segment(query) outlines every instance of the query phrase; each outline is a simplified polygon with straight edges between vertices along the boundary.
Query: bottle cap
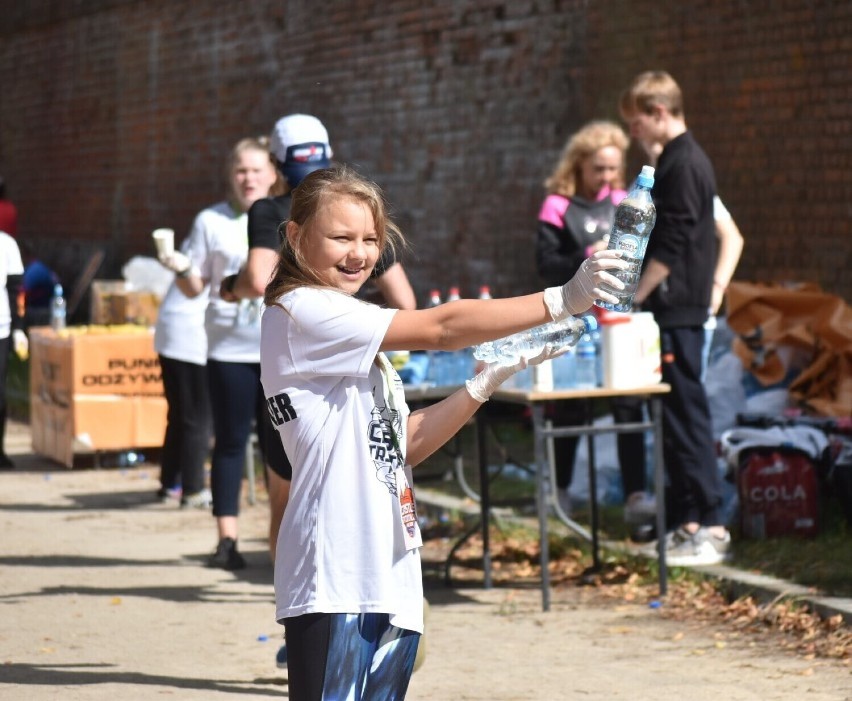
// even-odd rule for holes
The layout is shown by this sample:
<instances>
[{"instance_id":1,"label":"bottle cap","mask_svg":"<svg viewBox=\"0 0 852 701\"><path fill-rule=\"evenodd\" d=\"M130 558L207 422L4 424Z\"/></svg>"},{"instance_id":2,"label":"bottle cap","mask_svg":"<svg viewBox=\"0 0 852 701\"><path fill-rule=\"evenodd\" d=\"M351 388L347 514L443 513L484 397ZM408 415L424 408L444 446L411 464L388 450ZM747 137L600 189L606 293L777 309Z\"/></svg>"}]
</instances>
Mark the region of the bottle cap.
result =
<instances>
[{"instance_id":1,"label":"bottle cap","mask_svg":"<svg viewBox=\"0 0 852 701\"><path fill-rule=\"evenodd\" d=\"M586 333L590 333L598 329L598 322L595 316L591 315L587 315L582 317L586 329Z\"/></svg>"},{"instance_id":2,"label":"bottle cap","mask_svg":"<svg viewBox=\"0 0 852 701\"><path fill-rule=\"evenodd\" d=\"M649 188L653 186L654 180L655 168L649 165L644 165L636 181L636 183L641 186Z\"/></svg>"}]
</instances>

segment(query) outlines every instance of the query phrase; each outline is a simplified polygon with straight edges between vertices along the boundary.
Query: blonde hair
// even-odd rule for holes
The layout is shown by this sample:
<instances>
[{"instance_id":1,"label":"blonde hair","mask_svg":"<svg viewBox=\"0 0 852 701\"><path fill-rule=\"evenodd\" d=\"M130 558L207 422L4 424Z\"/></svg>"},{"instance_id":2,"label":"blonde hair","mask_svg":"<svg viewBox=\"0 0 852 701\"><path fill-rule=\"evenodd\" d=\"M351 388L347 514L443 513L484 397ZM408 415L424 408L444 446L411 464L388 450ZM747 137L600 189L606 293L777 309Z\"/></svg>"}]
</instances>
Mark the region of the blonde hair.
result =
<instances>
[{"instance_id":1,"label":"blonde hair","mask_svg":"<svg viewBox=\"0 0 852 701\"><path fill-rule=\"evenodd\" d=\"M651 114L655 106L662 106L673 116L682 118L684 109L682 92L678 84L670 74L664 71L646 71L636 76L628 88L622 93L619 104L620 114L627 119L637 114Z\"/></svg>"},{"instance_id":2,"label":"blonde hair","mask_svg":"<svg viewBox=\"0 0 852 701\"><path fill-rule=\"evenodd\" d=\"M269 189L268 196L277 196L285 193L285 183L276 166L274 158L270 151L268 136L262 135L254 137L247 137L239 140L231 149L226 160L225 167L226 180L229 186L229 200L233 199L234 193L230 191L231 183L231 175L234 167L238 164L241 154L245 151L259 151L267 154L273 171L277 179Z\"/></svg>"},{"instance_id":3,"label":"blonde hair","mask_svg":"<svg viewBox=\"0 0 852 701\"><path fill-rule=\"evenodd\" d=\"M306 176L292 193L289 222L297 224L302 232L307 232L321 208L331 199L349 198L365 205L372 214L380 256L388 245L394 252L406 244L399 229L389 218L383 194L378 185L364 178L345 165L337 165L315 171ZM300 234L294 246L285 234L272 278L266 288L264 300L267 306L278 304L279 297L301 286L329 287L316 270L307 263L302 250L304 236Z\"/></svg>"},{"instance_id":4,"label":"blonde hair","mask_svg":"<svg viewBox=\"0 0 852 701\"><path fill-rule=\"evenodd\" d=\"M625 154L629 145L629 139L622 128L613 122L600 120L591 122L583 127L570 138L563 149L560 159L551 175L543 182L548 193L571 197L576 194L582 175L581 171L584 161L603 148L614 146ZM624 171L625 165L623 157L618 179L613 183L613 187L623 187L625 176Z\"/></svg>"}]
</instances>

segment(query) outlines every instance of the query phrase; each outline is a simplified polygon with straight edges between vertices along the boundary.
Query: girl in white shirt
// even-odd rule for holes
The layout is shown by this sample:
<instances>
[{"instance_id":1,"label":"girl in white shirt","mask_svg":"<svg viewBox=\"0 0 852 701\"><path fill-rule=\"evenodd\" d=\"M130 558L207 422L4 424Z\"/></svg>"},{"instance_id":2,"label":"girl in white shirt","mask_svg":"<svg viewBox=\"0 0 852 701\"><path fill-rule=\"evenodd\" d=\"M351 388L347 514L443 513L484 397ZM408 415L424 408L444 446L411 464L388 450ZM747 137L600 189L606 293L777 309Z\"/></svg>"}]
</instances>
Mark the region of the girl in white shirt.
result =
<instances>
[{"instance_id":1,"label":"girl in white shirt","mask_svg":"<svg viewBox=\"0 0 852 701\"><path fill-rule=\"evenodd\" d=\"M522 368L552 357L551 349L511 367L489 366L454 394L432 406L409 413L399 378L382 352L394 350L453 350L501 337L588 309L597 297L609 298L599 283L620 284L606 269L626 267L618 253L597 252L568 284L541 293L500 300L461 300L430 309L396 311L360 301L353 296L367 280L384 247L402 244L399 231L387 217L380 189L343 166L312 172L294 192L284 245L266 294L261 337L261 378L269 411L293 466L290 500L282 522L275 560L276 618L286 626L289 696L299 701L318 701L322 698L404 699L422 629L422 585L419 554L420 537L413 500L411 470L451 438L504 380Z\"/></svg>"},{"instance_id":2,"label":"girl in white shirt","mask_svg":"<svg viewBox=\"0 0 852 701\"><path fill-rule=\"evenodd\" d=\"M222 278L237 273L248 254L247 211L254 202L267 196L276 184L278 176L271 158L266 137L241 139L231 150L228 165L230 191L228 200L209 207L198 214L184 249L160 259L163 264L176 272L175 286L188 298L206 295L204 326L206 338L206 372L212 413L214 441L211 469L212 513L216 517L218 540L216 549L207 561L208 566L231 570L241 569L247 565L237 548L239 504L246 445L254 421L261 450L267 463L280 463L287 460L267 418L259 376L261 298L245 299L238 305L222 299L219 292Z\"/></svg>"}]
</instances>

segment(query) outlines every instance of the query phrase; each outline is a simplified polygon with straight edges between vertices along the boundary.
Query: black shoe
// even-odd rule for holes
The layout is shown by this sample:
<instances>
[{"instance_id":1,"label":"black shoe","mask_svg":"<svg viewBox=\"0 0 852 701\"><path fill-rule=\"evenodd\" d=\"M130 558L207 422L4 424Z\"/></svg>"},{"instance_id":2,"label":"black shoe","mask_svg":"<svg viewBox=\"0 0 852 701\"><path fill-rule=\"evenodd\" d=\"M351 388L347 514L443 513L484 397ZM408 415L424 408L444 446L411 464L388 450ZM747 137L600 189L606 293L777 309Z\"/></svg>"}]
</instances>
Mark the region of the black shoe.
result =
<instances>
[{"instance_id":1,"label":"black shoe","mask_svg":"<svg viewBox=\"0 0 852 701\"><path fill-rule=\"evenodd\" d=\"M4 453L0 453L0 470L12 470L16 468L12 460Z\"/></svg>"},{"instance_id":2,"label":"black shoe","mask_svg":"<svg viewBox=\"0 0 852 701\"><path fill-rule=\"evenodd\" d=\"M208 567L218 568L228 570L238 570L246 567L246 562L242 556L237 551L236 541L228 536L220 540L214 554L208 558L207 563Z\"/></svg>"},{"instance_id":3,"label":"black shoe","mask_svg":"<svg viewBox=\"0 0 852 701\"><path fill-rule=\"evenodd\" d=\"M657 539L656 528L655 524L642 524L631 528L630 533L630 540L635 543L648 543Z\"/></svg>"}]
</instances>

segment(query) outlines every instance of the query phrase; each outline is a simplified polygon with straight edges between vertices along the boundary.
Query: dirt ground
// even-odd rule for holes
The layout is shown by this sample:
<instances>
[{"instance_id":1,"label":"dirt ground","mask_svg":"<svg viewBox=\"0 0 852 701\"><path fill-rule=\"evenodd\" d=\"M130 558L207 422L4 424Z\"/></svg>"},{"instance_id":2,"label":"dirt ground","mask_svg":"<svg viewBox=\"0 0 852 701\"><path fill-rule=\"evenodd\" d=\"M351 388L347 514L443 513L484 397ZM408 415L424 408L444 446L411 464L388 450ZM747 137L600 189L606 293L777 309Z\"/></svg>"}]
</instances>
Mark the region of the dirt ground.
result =
<instances>
[{"instance_id":1,"label":"dirt ground","mask_svg":"<svg viewBox=\"0 0 852 701\"><path fill-rule=\"evenodd\" d=\"M157 468L67 470L33 456L19 455L17 470L0 474L0 699L44 700L189 699L287 697L286 672L273 666L282 631L273 619L272 573L265 546L267 507L263 499L243 512L241 547L251 566L238 574L208 569L201 564L215 544L214 522L208 513L154 502ZM540 591L534 587L484 590L476 586L446 588L437 584L426 591L430 604L424 665L415 673L407 698L420 701L582 699L591 698L669 701L770 700L847 701L852 699L852 669L838 660L803 659L768 643L722 635L712 625L668 620L647 605L595 602L580 588L554 589L551 612L542 613Z\"/></svg>"}]
</instances>

